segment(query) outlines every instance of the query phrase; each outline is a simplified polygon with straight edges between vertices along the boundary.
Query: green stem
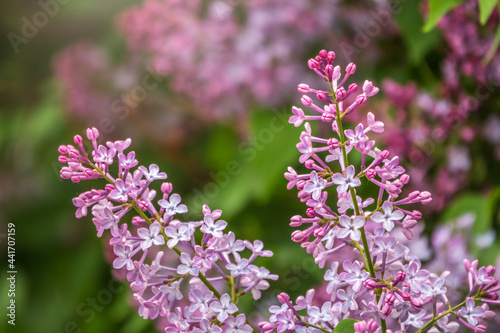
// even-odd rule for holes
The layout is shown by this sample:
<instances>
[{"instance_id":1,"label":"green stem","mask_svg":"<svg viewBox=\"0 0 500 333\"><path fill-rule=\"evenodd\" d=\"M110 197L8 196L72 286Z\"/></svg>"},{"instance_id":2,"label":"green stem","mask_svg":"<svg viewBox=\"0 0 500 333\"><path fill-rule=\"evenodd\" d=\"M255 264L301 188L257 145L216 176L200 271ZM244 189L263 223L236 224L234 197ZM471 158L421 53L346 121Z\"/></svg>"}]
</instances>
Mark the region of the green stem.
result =
<instances>
[{"instance_id":1,"label":"green stem","mask_svg":"<svg viewBox=\"0 0 500 333\"><path fill-rule=\"evenodd\" d=\"M456 306L450 309L438 316L432 319L421 328L415 333L420 333L425 332L425 330L431 326L438 320L447 315L452 313L457 309L464 306L466 303L465 299L463 302Z\"/></svg>"},{"instance_id":2,"label":"green stem","mask_svg":"<svg viewBox=\"0 0 500 333\"><path fill-rule=\"evenodd\" d=\"M344 168L347 168L349 165L347 154L345 146L346 141L343 130L342 121L342 117L337 102L334 102L337 112L336 119L340 141L340 144L343 156L344 162ZM360 228L360 229L363 246L363 252L360 251L364 261L368 264L368 268L371 278L376 278L375 272L368 244L364 227ZM362 216L357 202L356 194L354 188L351 187L349 188L356 216ZM387 329L385 320L381 319L381 323L382 333L385 333ZM379 288L376 293L376 298L378 304L381 294L381 290ZM335 92L333 91L333 87L331 85L332 93L335 97Z\"/></svg>"}]
</instances>

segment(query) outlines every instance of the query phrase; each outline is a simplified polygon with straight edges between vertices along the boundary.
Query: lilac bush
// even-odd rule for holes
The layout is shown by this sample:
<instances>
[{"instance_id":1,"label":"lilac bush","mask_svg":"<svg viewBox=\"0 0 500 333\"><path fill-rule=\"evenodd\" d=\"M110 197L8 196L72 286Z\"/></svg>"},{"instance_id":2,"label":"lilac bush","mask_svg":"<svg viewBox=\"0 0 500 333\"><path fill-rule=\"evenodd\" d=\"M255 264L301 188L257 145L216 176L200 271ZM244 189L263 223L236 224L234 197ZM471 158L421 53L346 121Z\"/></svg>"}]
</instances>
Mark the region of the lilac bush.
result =
<instances>
[{"instance_id":1,"label":"lilac bush","mask_svg":"<svg viewBox=\"0 0 500 333\"><path fill-rule=\"evenodd\" d=\"M344 130L344 118L359 111L369 98L380 91L371 81L365 81L360 89L356 83L347 85L348 78L356 72L356 65L349 63L344 70L334 64L335 52L323 50L307 64L325 82L325 88L314 88L305 83L298 85L302 104L313 112L311 116L301 108L293 107L289 122L296 127L304 126L297 148L301 154L299 160L308 171L301 173L290 167L285 174L289 189L297 188L299 200L306 204L305 214L293 216L290 225L295 229L290 238L313 256L320 269L327 268L324 275L327 290L318 296L315 288L293 301L285 291L277 296L280 305L271 305L269 318L257 324L262 332L440 332L457 332L460 324L476 332L486 332L488 320L495 316L488 306L498 304L499 287L494 266L480 267L477 260L458 258L462 263L461 272L442 270L437 274L423 268L422 261L398 235L402 233L408 241L420 236L422 212L412 208L414 204L427 204L432 200L430 192L404 190L411 178L400 164L398 157L378 148L369 136L384 132L384 124L368 111L366 121ZM226 230L228 223L220 219L222 212L203 205L201 220L181 222L180 216L188 211L168 181L161 183L159 200L152 184L168 177L157 165L140 166L133 151L128 151L131 139L98 145L99 132L94 128L86 130L92 149L89 156L80 135L74 137L75 145L59 146L59 161L68 165L61 169L61 177L76 182L101 178L107 183L103 188L90 190L73 199L78 219L91 213L99 238L108 229L112 236L109 242L115 254L113 269L127 269L127 280L140 306L138 312L144 319L167 318L165 332L254 332L258 327L248 321L249 314L240 313L238 307L239 298L250 292L255 300L278 276L255 264L256 258L273 256L271 252L264 249L261 241L248 242L237 239L234 233ZM449 277L456 274L464 278L461 285ZM139 227L136 231L129 227L128 221ZM350 252L350 256L339 256L339 251ZM465 295L459 297L461 288L466 289ZM165 257L178 257L174 263ZM154 258L147 254L157 250ZM318 130L310 124L317 121ZM366 195L373 190L374 196Z\"/></svg>"}]
</instances>

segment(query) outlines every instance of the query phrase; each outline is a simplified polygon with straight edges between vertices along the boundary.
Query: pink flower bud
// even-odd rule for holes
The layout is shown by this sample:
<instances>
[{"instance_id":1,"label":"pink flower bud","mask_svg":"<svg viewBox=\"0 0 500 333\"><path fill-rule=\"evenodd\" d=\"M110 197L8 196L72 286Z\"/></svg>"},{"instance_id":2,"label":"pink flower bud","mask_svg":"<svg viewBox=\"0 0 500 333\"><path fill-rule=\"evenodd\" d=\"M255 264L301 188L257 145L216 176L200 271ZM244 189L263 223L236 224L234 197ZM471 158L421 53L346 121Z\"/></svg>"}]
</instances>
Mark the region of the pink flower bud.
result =
<instances>
[{"instance_id":1,"label":"pink flower bud","mask_svg":"<svg viewBox=\"0 0 500 333\"><path fill-rule=\"evenodd\" d=\"M334 71L334 66L329 64L325 66L325 73L328 75L332 75Z\"/></svg>"},{"instance_id":2,"label":"pink flower bud","mask_svg":"<svg viewBox=\"0 0 500 333\"><path fill-rule=\"evenodd\" d=\"M299 191L302 191L305 185L306 181L302 180L301 180L297 181L297 182L296 186Z\"/></svg>"},{"instance_id":3,"label":"pink flower bud","mask_svg":"<svg viewBox=\"0 0 500 333\"><path fill-rule=\"evenodd\" d=\"M352 63L350 63L346 66L346 70L345 70L347 74L351 75L355 73L356 71L356 66L355 64L351 62Z\"/></svg>"},{"instance_id":4,"label":"pink flower bud","mask_svg":"<svg viewBox=\"0 0 500 333\"><path fill-rule=\"evenodd\" d=\"M290 226L293 227L300 227L298 226L302 225L302 217L300 215L296 215L292 217L291 220Z\"/></svg>"},{"instance_id":5,"label":"pink flower bud","mask_svg":"<svg viewBox=\"0 0 500 333\"><path fill-rule=\"evenodd\" d=\"M396 299L395 295L392 293L388 293L390 294L387 294L385 298L385 302L390 305L394 304L394 303Z\"/></svg>"},{"instance_id":6,"label":"pink flower bud","mask_svg":"<svg viewBox=\"0 0 500 333\"><path fill-rule=\"evenodd\" d=\"M63 145L60 145L58 149L58 152L61 154L66 154L68 153L68 149L67 146Z\"/></svg>"},{"instance_id":7,"label":"pink flower bud","mask_svg":"<svg viewBox=\"0 0 500 333\"><path fill-rule=\"evenodd\" d=\"M327 57L327 62L329 63L333 63L334 60L336 56L334 52L333 51L329 51Z\"/></svg>"},{"instance_id":8,"label":"pink flower bud","mask_svg":"<svg viewBox=\"0 0 500 333\"><path fill-rule=\"evenodd\" d=\"M410 301L412 307L416 310L421 310L423 307L423 300L421 298L417 297L416 298L412 298Z\"/></svg>"},{"instance_id":9,"label":"pink flower bud","mask_svg":"<svg viewBox=\"0 0 500 333\"><path fill-rule=\"evenodd\" d=\"M90 140L97 140L97 139L99 136L99 131L94 127L86 130L87 138Z\"/></svg>"},{"instance_id":10,"label":"pink flower bud","mask_svg":"<svg viewBox=\"0 0 500 333\"><path fill-rule=\"evenodd\" d=\"M377 288L377 284L375 280L371 279L366 279L363 284L365 288L369 290L373 290Z\"/></svg>"},{"instance_id":11,"label":"pink flower bud","mask_svg":"<svg viewBox=\"0 0 500 333\"><path fill-rule=\"evenodd\" d=\"M308 65L310 69L315 69L319 67L319 63L315 60L314 59L310 59L308 62Z\"/></svg>"},{"instance_id":12,"label":"pink flower bud","mask_svg":"<svg viewBox=\"0 0 500 333\"><path fill-rule=\"evenodd\" d=\"M496 268L494 266L490 265L488 267L487 265L486 272L487 272L489 276L493 276L495 274Z\"/></svg>"},{"instance_id":13,"label":"pink flower bud","mask_svg":"<svg viewBox=\"0 0 500 333\"><path fill-rule=\"evenodd\" d=\"M304 237L303 232L300 230L294 230L296 231L292 232L291 237L292 241L297 242L302 242L302 240Z\"/></svg>"},{"instance_id":14,"label":"pink flower bud","mask_svg":"<svg viewBox=\"0 0 500 333\"><path fill-rule=\"evenodd\" d=\"M168 182L164 182L163 184L162 182L161 189L162 193L166 194L164 195L168 195L173 191L173 187L172 183Z\"/></svg>"},{"instance_id":15,"label":"pink flower bud","mask_svg":"<svg viewBox=\"0 0 500 333\"><path fill-rule=\"evenodd\" d=\"M74 138L75 145L76 144L81 144L83 142L83 138L79 135L75 135Z\"/></svg>"},{"instance_id":16,"label":"pink flower bud","mask_svg":"<svg viewBox=\"0 0 500 333\"><path fill-rule=\"evenodd\" d=\"M324 49L319 52L319 56L322 58L326 58L328 56L328 52Z\"/></svg>"},{"instance_id":17,"label":"pink flower bud","mask_svg":"<svg viewBox=\"0 0 500 333\"><path fill-rule=\"evenodd\" d=\"M353 83L350 85L349 85L348 90L351 94L352 93L356 91L358 87L357 84Z\"/></svg>"},{"instance_id":18,"label":"pink flower bud","mask_svg":"<svg viewBox=\"0 0 500 333\"><path fill-rule=\"evenodd\" d=\"M464 267L467 272L470 271L471 267L471 263L468 259L464 259L463 262Z\"/></svg>"},{"instance_id":19,"label":"pink flower bud","mask_svg":"<svg viewBox=\"0 0 500 333\"><path fill-rule=\"evenodd\" d=\"M328 97L327 99L325 92L321 91L319 91L316 93L316 97L318 100L327 101L328 101Z\"/></svg>"},{"instance_id":20,"label":"pink flower bud","mask_svg":"<svg viewBox=\"0 0 500 333\"><path fill-rule=\"evenodd\" d=\"M404 174L400 176L400 181L404 184L408 184L409 180L410 180L410 176L406 174Z\"/></svg>"},{"instance_id":21,"label":"pink flower bud","mask_svg":"<svg viewBox=\"0 0 500 333\"><path fill-rule=\"evenodd\" d=\"M487 327L483 325L479 324L481 325L477 325L474 329L474 333L486 333L487 329Z\"/></svg>"},{"instance_id":22,"label":"pink flower bud","mask_svg":"<svg viewBox=\"0 0 500 333\"><path fill-rule=\"evenodd\" d=\"M309 85L305 84L304 85L303 83L298 85L298 91L303 94L309 93L310 90Z\"/></svg>"},{"instance_id":23,"label":"pink flower bud","mask_svg":"<svg viewBox=\"0 0 500 333\"><path fill-rule=\"evenodd\" d=\"M383 159L387 159L390 153L388 150L383 150L381 153L380 157Z\"/></svg>"},{"instance_id":24,"label":"pink flower bud","mask_svg":"<svg viewBox=\"0 0 500 333\"><path fill-rule=\"evenodd\" d=\"M290 299L289 295L283 292L281 293L277 296L278 300L281 304L283 304L287 303Z\"/></svg>"},{"instance_id":25,"label":"pink flower bud","mask_svg":"<svg viewBox=\"0 0 500 333\"><path fill-rule=\"evenodd\" d=\"M315 213L315 212L313 208L307 208L306 213L306 215L312 218L313 216L314 218L316 214Z\"/></svg>"},{"instance_id":26,"label":"pink flower bud","mask_svg":"<svg viewBox=\"0 0 500 333\"><path fill-rule=\"evenodd\" d=\"M303 95L302 99L301 97L301 102L302 102L304 106L308 107L313 104L313 103L312 99L308 96L307 95Z\"/></svg>"},{"instance_id":27,"label":"pink flower bud","mask_svg":"<svg viewBox=\"0 0 500 333\"><path fill-rule=\"evenodd\" d=\"M58 157L58 161L63 164L66 164L68 160L66 156L65 155L61 155Z\"/></svg>"},{"instance_id":28,"label":"pink flower bud","mask_svg":"<svg viewBox=\"0 0 500 333\"><path fill-rule=\"evenodd\" d=\"M381 309L383 315L387 316L391 313L392 309L391 309L390 305L386 304L382 307L382 311Z\"/></svg>"},{"instance_id":29,"label":"pink flower bud","mask_svg":"<svg viewBox=\"0 0 500 333\"><path fill-rule=\"evenodd\" d=\"M311 169L313 169L316 164L314 160L310 159L309 159L304 163L306 167L306 168Z\"/></svg>"},{"instance_id":30,"label":"pink flower bud","mask_svg":"<svg viewBox=\"0 0 500 333\"><path fill-rule=\"evenodd\" d=\"M327 142L328 146L332 149L335 149L339 147L339 141L335 138L331 138L330 139L329 138Z\"/></svg>"},{"instance_id":31,"label":"pink flower bud","mask_svg":"<svg viewBox=\"0 0 500 333\"><path fill-rule=\"evenodd\" d=\"M322 114L321 119L323 122L327 122L328 123L332 122L333 118L333 115L330 113L325 112L325 113Z\"/></svg>"}]
</instances>

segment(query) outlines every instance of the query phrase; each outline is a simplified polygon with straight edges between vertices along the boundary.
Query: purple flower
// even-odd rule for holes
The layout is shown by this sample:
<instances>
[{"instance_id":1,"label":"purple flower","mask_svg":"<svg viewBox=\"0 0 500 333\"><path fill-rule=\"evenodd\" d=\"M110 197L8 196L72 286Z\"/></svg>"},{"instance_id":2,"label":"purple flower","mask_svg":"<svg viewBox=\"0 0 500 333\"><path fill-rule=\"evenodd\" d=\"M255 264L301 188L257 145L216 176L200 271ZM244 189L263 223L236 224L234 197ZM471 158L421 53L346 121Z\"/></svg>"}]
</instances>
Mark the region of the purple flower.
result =
<instances>
[{"instance_id":1,"label":"purple flower","mask_svg":"<svg viewBox=\"0 0 500 333\"><path fill-rule=\"evenodd\" d=\"M186 213L188 210L185 204L180 204L181 202L181 197L177 194L172 194L169 200L168 201L163 199L159 200L158 204L165 209L165 214L169 216L170 217L174 216L175 214L179 214Z\"/></svg>"},{"instance_id":2,"label":"purple flower","mask_svg":"<svg viewBox=\"0 0 500 333\"><path fill-rule=\"evenodd\" d=\"M253 330L250 326L246 324L246 318L244 314L239 314L236 318L231 316L230 318L229 316L225 322L225 327L226 325L227 329L225 332L232 333L251 333L254 331Z\"/></svg>"},{"instance_id":3,"label":"purple flower","mask_svg":"<svg viewBox=\"0 0 500 333\"><path fill-rule=\"evenodd\" d=\"M238 310L236 306L232 303L231 302L231 297L227 294L225 294L221 296L220 301L215 301L210 304L210 309L216 313L217 313L217 319L221 322L225 322L229 315L234 313Z\"/></svg>"},{"instance_id":4,"label":"purple flower","mask_svg":"<svg viewBox=\"0 0 500 333\"><path fill-rule=\"evenodd\" d=\"M355 170L353 165L349 166L345 169L344 174L338 173L337 173L332 176L332 182L340 186L337 187L337 192L340 194L346 192L349 188L349 187L353 188L361 185L359 178L355 177Z\"/></svg>"},{"instance_id":5,"label":"purple flower","mask_svg":"<svg viewBox=\"0 0 500 333\"><path fill-rule=\"evenodd\" d=\"M138 163L137 159L135 159L135 152L132 151L127 154L128 155L121 154L123 153L118 154L119 163L120 167L127 170L136 166Z\"/></svg>"},{"instance_id":6,"label":"purple flower","mask_svg":"<svg viewBox=\"0 0 500 333\"><path fill-rule=\"evenodd\" d=\"M324 280L329 282L327 286L327 293L332 294L333 298L335 295L337 287L341 282L337 273L337 271L339 266L339 262L333 262L330 270L327 270L324 276Z\"/></svg>"},{"instance_id":7,"label":"purple flower","mask_svg":"<svg viewBox=\"0 0 500 333\"><path fill-rule=\"evenodd\" d=\"M292 111L294 115L295 116L291 116L289 120L289 123L294 125L295 127L299 127L303 122L305 118L305 115L303 110L294 106L293 108L292 106Z\"/></svg>"},{"instance_id":8,"label":"purple flower","mask_svg":"<svg viewBox=\"0 0 500 333\"><path fill-rule=\"evenodd\" d=\"M327 183L327 181L321 177L319 177L316 171L312 171L310 175L310 180L306 183L304 187L304 191L308 193L312 193L312 198L315 200L319 200L321 194Z\"/></svg>"},{"instance_id":9,"label":"purple flower","mask_svg":"<svg viewBox=\"0 0 500 333\"><path fill-rule=\"evenodd\" d=\"M200 229L203 233L207 234L211 234L213 237L217 237L218 238L222 237L223 233L222 231L226 228L227 224L227 222L220 220L216 222L214 222L214 220L212 216L207 214L204 218L204 223Z\"/></svg>"},{"instance_id":10,"label":"purple flower","mask_svg":"<svg viewBox=\"0 0 500 333\"><path fill-rule=\"evenodd\" d=\"M156 180L162 179L166 179L167 177L166 173L164 172L159 172L160 169L159 169L158 165L152 163L149 167L149 171L146 167L142 166L138 168L149 182Z\"/></svg>"},{"instance_id":11,"label":"purple flower","mask_svg":"<svg viewBox=\"0 0 500 333\"><path fill-rule=\"evenodd\" d=\"M355 292L351 286L347 287L347 292L342 289L337 290L337 296L342 302L343 300L342 307L342 313L346 313L349 309L353 311L358 309L358 304L355 299Z\"/></svg>"},{"instance_id":12,"label":"purple flower","mask_svg":"<svg viewBox=\"0 0 500 333\"><path fill-rule=\"evenodd\" d=\"M211 248L208 248L204 249L200 246L196 245L194 249L195 254L196 254L193 260L195 264L199 266L203 266L206 270L211 268L213 263L217 260L218 256L215 254L215 250Z\"/></svg>"},{"instance_id":13,"label":"purple flower","mask_svg":"<svg viewBox=\"0 0 500 333\"><path fill-rule=\"evenodd\" d=\"M190 237L187 231L188 231L188 226L185 224L180 224L177 228L170 226L166 227L165 230L165 234L169 239L167 242L167 247L172 248L177 245L178 241L186 241L190 240Z\"/></svg>"},{"instance_id":14,"label":"purple flower","mask_svg":"<svg viewBox=\"0 0 500 333\"><path fill-rule=\"evenodd\" d=\"M134 267L132 258L133 254L133 250L131 246L125 245L117 245L113 248L115 255L116 253L117 257L113 262L113 266L115 269L119 269L125 266L127 270L131 271Z\"/></svg>"},{"instance_id":15,"label":"purple flower","mask_svg":"<svg viewBox=\"0 0 500 333\"><path fill-rule=\"evenodd\" d=\"M407 320L403 322L403 324L408 325L415 326L413 327L419 328L423 327L424 323L421 319L426 313L426 311L424 310L422 310L415 314L411 313L408 314L408 316Z\"/></svg>"},{"instance_id":16,"label":"purple flower","mask_svg":"<svg viewBox=\"0 0 500 333\"><path fill-rule=\"evenodd\" d=\"M94 223L98 232L96 236L101 237L105 229L110 229L114 232L118 232L118 223L120 219L118 216L114 215L112 211L106 206L103 211L99 212L98 210L93 210L94 217L93 220ZM94 208L96 207L98 206L94 206Z\"/></svg>"},{"instance_id":17,"label":"purple flower","mask_svg":"<svg viewBox=\"0 0 500 333\"><path fill-rule=\"evenodd\" d=\"M365 219L361 216L357 216L352 219L346 215L342 215L339 219L339 223L340 227L337 233L337 238L344 238L348 236L353 240L357 241L361 238L361 233L359 229L363 227L365 223Z\"/></svg>"},{"instance_id":18,"label":"purple flower","mask_svg":"<svg viewBox=\"0 0 500 333\"><path fill-rule=\"evenodd\" d=\"M128 184L121 179L117 179L115 183L115 189L110 192L108 196L111 199L120 202L125 202L128 200L129 196L133 198L137 196L137 193L138 189L129 184Z\"/></svg>"},{"instance_id":19,"label":"purple flower","mask_svg":"<svg viewBox=\"0 0 500 333\"><path fill-rule=\"evenodd\" d=\"M231 263L227 265L226 266L227 269L231 271L231 276L235 277L240 275L243 274L249 274L251 271L248 266L249 261L247 260L249 259L242 259L239 263L235 264Z\"/></svg>"},{"instance_id":20,"label":"purple flower","mask_svg":"<svg viewBox=\"0 0 500 333\"><path fill-rule=\"evenodd\" d=\"M183 297L183 295L179 289L180 287L180 281L176 281L169 284L160 286L159 289L161 292L167 295L167 299L171 302L173 302L176 300L181 300Z\"/></svg>"},{"instance_id":21,"label":"purple flower","mask_svg":"<svg viewBox=\"0 0 500 333\"><path fill-rule=\"evenodd\" d=\"M213 296L213 292L209 291L203 292L202 290L198 289L192 289L190 293L189 294L189 299L191 302L191 304L188 311L192 313L198 310L203 314L204 314L209 311L209 306L208 304L210 300L211 300Z\"/></svg>"},{"instance_id":22,"label":"purple flower","mask_svg":"<svg viewBox=\"0 0 500 333\"><path fill-rule=\"evenodd\" d=\"M368 141L368 137L365 135L363 126L362 124L358 124L355 129L355 131L351 130L352 129L345 130L345 135L350 141L349 140L350 145L355 145L359 143Z\"/></svg>"},{"instance_id":23,"label":"purple flower","mask_svg":"<svg viewBox=\"0 0 500 333\"><path fill-rule=\"evenodd\" d=\"M466 301L466 305L458 311L458 314L468 321L471 325L476 326L478 323L478 319L480 319L484 316L485 312L483 308L479 306L475 307L475 303L474 299L470 298L469 297Z\"/></svg>"},{"instance_id":24,"label":"purple flower","mask_svg":"<svg viewBox=\"0 0 500 333\"><path fill-rule=\"evenodd\" d=\"M375 212L371 217L374 222L383 224L385 230L390 231L394 228L394 221L400 220L405 216L404 213L399 210L393 211L393 206L391 202L385 201L382 206L383 213L379 212Z\"/></svg>"},{"instance_id":25,"label":"purple flower","mask_svg":"<svg viewBox=\"0 0 500 333\"><path fill-rule=\"evenodd\" d=\"M200 328L194 328L192 332L195 333L218 333L222 332L221 328L220 328L214 324L211 324L209 320L205 318L203 318L200 322Z\"/></svg>"},{"instance_id":26,"label":"purple flower","mask_svg":"<svg viewBox=\"0 0 500 333\"><path fill-rule=\"evenodd\" d=\"M94 161L110 165L113 163L113 159L116 154L116 150L112 148L108 150L105 146L100 145L94 157Z\"/></svg>"},{"instance_id":27,"label":"purple flower","mask_svg":"<svg viewBox=\"0 0 500 333\"><path fill-rule=\"evenodd\" d=\"M138 236L144 240L141 243L141 248L144 250L149 249L153 245L161 245L165 244L165 239L161 234L160 236L161 228L160 224L156 221L149 226L149 229L143 228L138 229L137 232Z\"/></svg>"},{"instance_id":28,"label":"purple flower","mask_svg":"<svg viewBox=\"0 0 500 333\"><path fill-rule=\"evenodd\" d=\"M343 279L351 285L354 292L360 291L359 290L365 280L369 277L369 273L362 269L363 265L357 261L352 262L346 259L343 264L344 272L339 275L341 279Z\"/></svg>"},{"instance_id":29,"label":"purple flower","mask_svg":"<svg viewBox=\"0 0 500 333\"><path fill-rule=\"evenodd\" d=\"M363 92L367 97L373 96L379 92L379 88L375 87L371 81L366 80L363 85Z\"/></svg>"},{"instance_id":30,"label":"purple flower","mask_svg":"<svg viewBox=\"0 0 500 333\"><path fill-rule=\"evenodd\" d=\"M419 260L415 260L408 264L405 270L406 275L405 278L405 282L409 283L412 291L417 293L421 291L421 283L427 280L429 276L429 272L425 270L420 270L421 264Z\"/></svg>"},{"instance_id":31,"label":"purple flower","mask_svg":"<svg viewBox=\"0 0 500 333\"><path fill-rule=\"evenodd\" d=\"M308 315L310 316L308 321L312 324L314 325L318 322L322 322L322 323L331 321L333 319L333 315L330 313L331 303L332 302L325 302L322 306L321 311L318 307L314 306L313 306L308 309Z\"/></svg>"},{"instance_id":32,"label":"purple flower","mask_svg":"<svg viewBox=\"0 0 500 333\"><path fill-rule=\"evenodd\" d=\"M187 273L188 273L193 276L197 276L199 273L199 269L197 265L193 262L190 256L186 253L182 253L180 257L181 264L177 267L177 273L183 275Z\"/></svg>"},{"instance_id":33,"label":"purple flower","mask_svg":"<svg viewBox=\"0 0 500 333\"><path fill-rule=\"evenodd\" d=\"M421 287L421 297L424 299L431 297L435 297L446 293L447 292L447 288L443 286L444 284L444 279L442 278L438 278L434 283L432 286L426 284L422 284Z\"/></svg>"}]
</instances>

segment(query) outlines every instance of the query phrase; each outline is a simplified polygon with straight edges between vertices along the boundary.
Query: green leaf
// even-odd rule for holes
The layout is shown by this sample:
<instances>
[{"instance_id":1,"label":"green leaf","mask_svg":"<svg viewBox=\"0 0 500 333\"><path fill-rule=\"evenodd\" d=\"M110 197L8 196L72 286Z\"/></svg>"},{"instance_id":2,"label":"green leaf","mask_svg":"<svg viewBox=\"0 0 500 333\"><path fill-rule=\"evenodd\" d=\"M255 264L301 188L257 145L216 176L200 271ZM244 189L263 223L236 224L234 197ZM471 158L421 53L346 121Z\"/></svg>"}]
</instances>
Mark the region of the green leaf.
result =
<instances>
[{"instance_id":1,"label":"green leaf","mask_svg":"<svg viewBox=\"0 0 500 333\"><path fill-rule=\"evenodd\" d=\"M496 53L497 50L500 44L500 25L499 25L495 34L494 40L488 52L482 61L483 65L487 65L491 60Z\"/></svg>"},{"instance_id":2,"label":"green leaf","mask_svg":"<svg viewBox=\"0 0 500 333\"><path fill-rule=\"evenodd\" d=\"M396 21L401 32L409 53L409 58L413 64L419 64L428 52L436 46L439 41L439 31L433 31L427 34L422 32L423 20L422 15L415 15L415 13L419 11L420 2L408 2L403 8L400 14L396 16Z\"/></svg>"},{"instance_id":3,"label":"green leaf","mask_svg":"<svg viewBox=\"0 0 500 333\"><path fill-rule=\"evenodd\" d=\"M491 15L493 10L497 4L499 0L478 0L479 4L480 20L480 22L483 26L487 21L488 19Z\"/></svg>"},{"instance_id":4,"label":"green leaf","mask_svg":"<svg viewBox=\"0 0 500 333\"><path fill-rule=\"evenodd\" d=\"M332 332L333 333L355 333L354 326L354 325L357 321L353 319L344 319L342 320L341 320Z\"/></svg>"},{"instance_id":5,"label":"green leaf","mask_svg":"<svg viewBox=\"0 0 500 333\"><path fill-rule=\"evenodd\" d=\"M454 220L468 213L471 213L475 215L475 220L472 229L474 235L480 235L490 230L491 226L489 199L479 194L471 193L462 195L455 200L446 210L443 215L443 222Z\"/></svg>"},{"instance_id":6,"label":"green leaf","mask_svg":"<svg viewBox=\"0 0 500 333\"><path fill-rule=\"evenodd\" d=\"M464 2L464 0L429 0L429 11L426 24L423 29L424 32L428 32L434 28L437 24L441 18L443 16L449 11L458 5Z\"/></svg>"}]
</instances>

